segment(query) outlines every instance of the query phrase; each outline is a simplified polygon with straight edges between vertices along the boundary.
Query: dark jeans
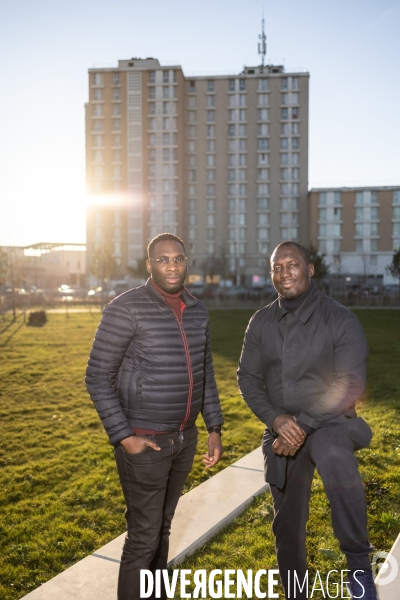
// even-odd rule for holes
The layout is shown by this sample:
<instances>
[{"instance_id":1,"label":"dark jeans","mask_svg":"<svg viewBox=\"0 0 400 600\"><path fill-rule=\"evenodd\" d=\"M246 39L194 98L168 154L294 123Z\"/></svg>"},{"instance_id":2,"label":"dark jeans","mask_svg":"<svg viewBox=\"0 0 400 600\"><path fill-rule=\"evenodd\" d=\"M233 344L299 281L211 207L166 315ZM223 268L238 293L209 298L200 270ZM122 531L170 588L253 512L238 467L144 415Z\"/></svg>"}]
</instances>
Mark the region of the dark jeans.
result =
<instances>
[{"instance_id":1,"label":"dark jeans","mask_svg":"<svg viewBox=\"0 0 400 600\"><path fill-rule=\"evenodd\" d=\"M286 481L284 489L278 489L275 485L270 486L274 504L274 513L273 530L276 537L276 547L279 570L287 598L306 599L305 588L301 594L297 588L295 597L293 591L293 570L296 570L298 579L302 584L307 570L306 553L306 525L309 514L309 505L311 486L315 467L321 476L330 506L334 533L339 542L341 550L345 553L349 569L371 569L369 555L373 550L368 541L367 524L367 511L363 486L354 454L355 444L349 435L344 425L320 428L308 436L304 445L295 456L287 461ZM288 593L288 578L290 569L290 593Z\"/></svg>"},{"instance_id":2,"label":"dark jeans","mask_svg":"<svg viewBox=\"0 0 400 600\"><path fill-rule=\"evenodd\" d=\"M147 569L153 572L157 569L166 569L169 545L170 526L180 496L188 474L191 470L197 442L197 429L195 426L183 433L183 441L178 433L157 435L153 437L161 448L160 452L148 447L142 452L135 454L127 454L121 445L115 447L115 457L126 504L127 534L122 553L118 584L118 600L136 600L140 598L140 569Z\"/></svg>"}]
</instances>

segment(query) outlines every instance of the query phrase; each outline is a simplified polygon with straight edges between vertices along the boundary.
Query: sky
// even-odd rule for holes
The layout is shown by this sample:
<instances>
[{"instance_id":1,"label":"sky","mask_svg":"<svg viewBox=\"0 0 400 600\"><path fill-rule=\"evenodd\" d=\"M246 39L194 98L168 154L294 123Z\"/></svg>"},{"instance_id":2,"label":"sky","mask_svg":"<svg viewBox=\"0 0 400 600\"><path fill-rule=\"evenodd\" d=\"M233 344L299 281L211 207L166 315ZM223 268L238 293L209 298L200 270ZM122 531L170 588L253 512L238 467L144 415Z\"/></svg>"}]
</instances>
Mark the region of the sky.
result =
<instances>
[{"instance_id":1,"label":"sky","mask_svg":"<svg viewBox=\"0 0 400 600\"><path fill-rule=\"evenodd\" d=\"M146 2L128 0L0 0L0 68L1 84L0 103L0 245L26 245L39 242L85 242L85 169L84 106L88 99L88 68L95 66L117 66L119 59L150 56L158 58L162 64L173 61L181 65L186 75L239 73L244 65L259 65L257 46L263 11L267 38L267 63L284 64L287 69L308 69L310 76L309 186L400 185L400 80L398 64L400 56L400 0L205 0L195 3L188 0L153 0Z\"/></svg>"}]
</instances>

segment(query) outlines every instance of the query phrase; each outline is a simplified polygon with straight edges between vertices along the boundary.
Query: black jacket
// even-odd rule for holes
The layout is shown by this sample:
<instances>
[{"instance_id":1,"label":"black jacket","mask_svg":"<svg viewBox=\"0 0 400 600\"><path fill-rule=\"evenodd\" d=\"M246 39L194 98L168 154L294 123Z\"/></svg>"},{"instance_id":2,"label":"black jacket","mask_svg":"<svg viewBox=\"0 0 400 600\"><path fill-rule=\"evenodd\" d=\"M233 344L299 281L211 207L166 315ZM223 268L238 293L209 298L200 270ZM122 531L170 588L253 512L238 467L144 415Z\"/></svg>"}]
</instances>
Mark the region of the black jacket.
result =
<instances>
[{"instance_id":1,"label":"black jacket","mask_svg":"<svg viewBox=\"0 0 400 600\"><path fill-rule=\"evenodd\" d=\"M253 315L247 328L237 374L239 387L244 400L255 414L267 427L264 437L263 450L269 457L267 481L283 486L285 458L274 455L271 446L274 439L273 422L281 414L294 415L307 434L318 428L347 422L347 417L356 417L355 402L364 391L365 385L368 348L365 336L359 320L351 311L325 295L313 284L313 289L298 309L292 312L286 310L279 298Z\"/></svg>"},{"instance_id":2,"label":"black jacket","mask_svg":"<svg viewBox=\"0 0 400 600\"><path fill-rule=\"evenodd\" d=\"M129 290L112 301L105 309L91 349L86 375L86 385L111 442L115 444L132 434L132 427L158 431L174 431L186 429L193 425L201 410L207 429L223 423L212 363L208 314L206 308L185 289L182 293L182 299L186 306L179 324L174 312L152 285L149 278L145 285Z\"/></svg>"}]
</instances>

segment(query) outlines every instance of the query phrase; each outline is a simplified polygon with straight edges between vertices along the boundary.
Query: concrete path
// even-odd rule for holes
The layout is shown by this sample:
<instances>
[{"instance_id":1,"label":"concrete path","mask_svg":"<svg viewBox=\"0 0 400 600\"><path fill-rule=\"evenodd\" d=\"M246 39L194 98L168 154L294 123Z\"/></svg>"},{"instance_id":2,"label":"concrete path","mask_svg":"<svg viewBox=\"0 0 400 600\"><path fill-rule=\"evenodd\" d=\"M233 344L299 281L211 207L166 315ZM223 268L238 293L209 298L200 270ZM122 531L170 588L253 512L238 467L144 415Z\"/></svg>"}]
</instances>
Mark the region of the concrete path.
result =
<instances>
[{"instance_id":1,"label":"concrete path","mask_svg":"<svg viewBox=\"0 0 400 600\"><path fill-rule=\"evenodd\" d=\"M260 447L217 474L186 494L180 499L172 525L169 556L169 566L175 565L183 561L184 557L192 553L203 545L225 526L230 523L250 505L255 497L268 489L263 477L263 459ZM117 579L122 546L125 533L25 596L23 600L116 600Z\"/></svg>"}]
</instances>

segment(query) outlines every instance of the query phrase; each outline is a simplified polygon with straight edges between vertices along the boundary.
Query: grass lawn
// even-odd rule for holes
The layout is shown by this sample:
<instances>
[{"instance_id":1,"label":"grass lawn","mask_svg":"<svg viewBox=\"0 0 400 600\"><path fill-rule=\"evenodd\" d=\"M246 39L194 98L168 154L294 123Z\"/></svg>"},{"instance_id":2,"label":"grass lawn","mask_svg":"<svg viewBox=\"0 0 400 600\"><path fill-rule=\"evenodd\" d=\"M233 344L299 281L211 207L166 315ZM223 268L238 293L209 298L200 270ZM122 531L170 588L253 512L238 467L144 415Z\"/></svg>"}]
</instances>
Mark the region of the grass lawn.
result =
<instances>
[{"instance_id":1,"label":"grass lawn","mask_svg":"<svg viewBox=\"0 0 400 600\"><path fill-rule=\"evenodd\" d=\"M83 378L88 354L99 317L87 314L50 315L45 328L0 325L0 422L2 429L2 442L0 450L0 499L2 518L0 524L0 599L15 600L120 534L124 529L123 502L114 465L112 450L85 389ZM375 434L370 448L358 453L368 499L371 542L380 550L389 550L400 529L400 469L399 465L400 351L398 336L400 329L400 311L362 310L358 315L365 329L370 345L368 388L359 410L372 426ZM204 470L200 457L205 451L206 434L202 425L198 454L185 490L190 489L259 445L263 427L245 406L237 391L235 372L245 328L253 310L211 311L214 362L226 423L224 435L225 455L220 464L211 472ZM181 566L190 569L260 569L275 567L274 545L270 527L272 516L270 497L266 495L257 499L251 508ZM320 552L320 547L338 552L330 527L329 510L319 478L315 478L310 517L308 547L310 568L326 573L331 569L345 568L343 557L330 558Z\"/></svg>"}]
</instances>

